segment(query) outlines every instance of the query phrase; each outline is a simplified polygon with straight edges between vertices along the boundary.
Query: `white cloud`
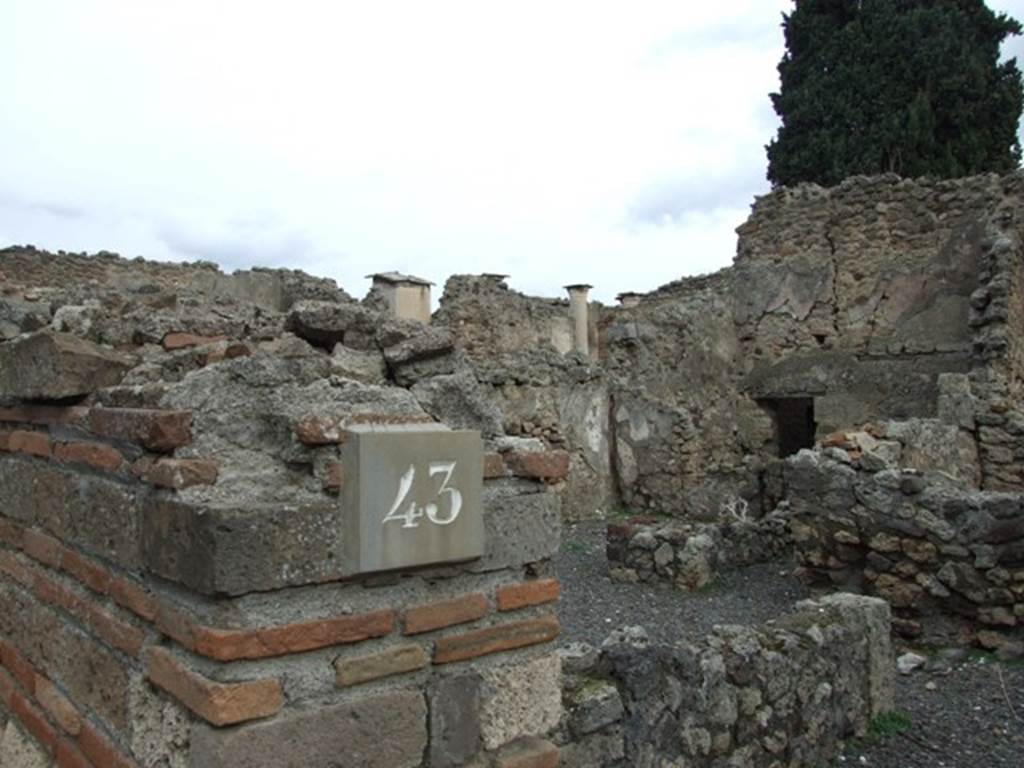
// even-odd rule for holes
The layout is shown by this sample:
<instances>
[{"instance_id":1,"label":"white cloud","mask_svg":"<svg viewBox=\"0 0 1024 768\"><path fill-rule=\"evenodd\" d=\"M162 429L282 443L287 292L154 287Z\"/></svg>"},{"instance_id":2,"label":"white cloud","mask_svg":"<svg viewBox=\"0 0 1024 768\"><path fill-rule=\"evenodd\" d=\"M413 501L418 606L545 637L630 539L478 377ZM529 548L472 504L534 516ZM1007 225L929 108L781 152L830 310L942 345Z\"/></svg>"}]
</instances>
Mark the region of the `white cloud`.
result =
<instances>
[{"instance_id":1,"label":"white cloud","mask_svg":"<svg viewBox=\"0 0 1024 768\"><path fill-rule=\"evenodd\" d=\"M161 259L213 259L229 268L272 263L336 277L349 292L362 295L368 273L392 268L421 274L439 284L456 272L509 272L516 288L556 296L567 282L591 281L597 297L609 302L621 289L645 290L685 275L728 265L735 250L734 228L744 220L753 196L766 190L764 146L776 130L768 94L777 87L776 66L782 52L781 15L789 0L734 0L713 5L678 2L587 3L579 2L326 2L35 0L0 7L0 230L15 241L68 250L104 249Z\"/></svg>"}]
</instances>

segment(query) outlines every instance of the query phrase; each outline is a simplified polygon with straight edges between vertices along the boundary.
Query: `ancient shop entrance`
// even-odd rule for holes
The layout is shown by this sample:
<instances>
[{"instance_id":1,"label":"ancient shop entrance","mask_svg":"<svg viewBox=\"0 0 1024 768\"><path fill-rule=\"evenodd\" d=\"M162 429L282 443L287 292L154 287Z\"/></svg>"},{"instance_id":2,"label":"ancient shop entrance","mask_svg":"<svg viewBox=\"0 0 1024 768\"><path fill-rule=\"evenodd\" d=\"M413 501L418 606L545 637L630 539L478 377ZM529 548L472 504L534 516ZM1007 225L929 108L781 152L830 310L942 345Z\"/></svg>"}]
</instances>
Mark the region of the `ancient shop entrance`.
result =
<instances>
[{"instance_id":1,"label":"ancient shop entrance","mask_svg":"<svg viewBox=\"0 0 1024 768\"><path fill-rule=\"evenodd\" d=\"M801 449L814 447L816 428L813 398L809 397L766 398L760 402L771 411L773 417L777 450L779 458L785 458L796 453Z\"/></svg>"}]
</instances>

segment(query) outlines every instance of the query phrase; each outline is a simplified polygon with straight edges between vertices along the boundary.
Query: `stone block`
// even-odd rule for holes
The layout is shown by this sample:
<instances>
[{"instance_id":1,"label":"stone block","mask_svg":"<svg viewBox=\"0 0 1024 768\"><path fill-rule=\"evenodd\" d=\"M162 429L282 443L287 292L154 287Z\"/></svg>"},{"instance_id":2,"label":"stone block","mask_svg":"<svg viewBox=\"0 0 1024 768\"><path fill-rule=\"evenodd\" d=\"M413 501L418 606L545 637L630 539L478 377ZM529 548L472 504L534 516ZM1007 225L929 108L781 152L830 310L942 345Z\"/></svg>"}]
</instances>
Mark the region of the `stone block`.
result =
<instances>
[{"instance_id":1,"label":"stone block","mask_svg":"<svg viewBox=\"0 0 1024 768\"><path fill-rule=\"evenodd\" d=\"M561 529L559 496L552 493L506 494L505 489L488 485L484 490L484 524L486 532L485 551L481 560L468 566L475 571L486 571L517 567L523 564L545 560L551 557L558 551Z\"/></svg>"},{"instance_id":2,"label":"stone block","mask_svg":"<svg viewBox=\"0 0 1024 768\"><path fill-rule=\"evenodd\" d=\"M461 676L435 678L427 693L430 715L430 768L458 768L479 752L481 744L479 715L480 699L480 679L478 675L459 675Z\"/></svg>"},{"instance_id":3,"label":"stone block","mask_svg":"<svg viewBox=\"0 0 1024 768\"><path fill-rule=\"evenodd\" d=\"M65 542L71 542L84 551L98 555L129 569L139 568L140 563L139 548L138 491L134 488L99 476L87 476L64 467L40 462L9 459L0 461L0 498L4 499L4 513L24 523L39 526Z\"/></svg>"},{"instance_id":4,"label":"stone block","mask_svg":"<svg viewBox=\"0 0 1024 768\"><path fill-rule=\"evenodd\" d=\"M427 744L426 706L421 692L400 690L343 703L306 709L289 708L273 719L230 729L217 729L202 725L193 730L189 765L207 768L234 768L238 766L274 765L283 768L332 768L339 765L359 766L363 768L415 768L421 764Z\"/></svg>"},{"instance_id":5,"label":"stone block","mask_svg":"<svg viewBox=\"0 0 1024 768\"><path fill-rule=\"evenodd\" d=\"M0 739L0 765L16 768L49 768L51 764L50 756L40 743L29 736L21 726L13 718L8 721Z\"/></svg>"},{"instance_id":6,"label":"stone block","mask_svg":"<svg viewBox=\"0 0 1024 768\"><path fill-rule=\"evenodd\" d=\"M0 400L59 400L87 395L102 388L118 384L134 363L132 358L69 334L42 331L0 346Z\"/></svg>"},{"instance_id":7,"label":"stone block","mask_svg":"<svg viewBox=\"0 0 1024 768\"><path fill-rule=\"evenodd\" d=\"M152 498L147 501L142 519L142 549L145 566L150 572L206 594L241 594L301 584L323 582L340 577L342 512L337 505L321 504L297 507L283 506L251 506L244 508L226 508L189 504L161 498Z\"/></svg>"},{"instance_id":8,"label":"stone block","mask_svg":"<svg viewBox=\"0 0 1024 768\"><path fill-rule=\"evenodd\" d=\"M601 681L587 681L573 695L570 719L570 727L577 736L588 735L620 720L624 714L623 702L619 693L614 685Z\"/></svg>"},{"instance_id":9,"label":"stone block","mask_svg":"<svg viewBox=\"0 0 1024 768\"><path fill-rule=\"evenodd\" d=\"M523 736L538 736L546 734L557 726L562 716L562 680L560 657L553 653L526 662L520 661L500 667L487 669L482 672L480 719L482 740L488 749L495 749Z\"/></svg>"},{"instance_id":10,"label":"stone block","mask_svg":"<svg viewBox=\"0 0 1024 768\"><path fill-rule=\"evenodd\" d=\"M501 748L494 756L493 762L494 768L558 768L560 757L560 751L555 745L545 740L533 737L524 737Z\"/></svg>"},{"instance_id":11,"label":"stone block","mask_svg":"<svg viewBox=\"0 0 1024 768\"><path fill-rule=\"evenodd\" d=\"M303 300L295 303L289 312L286 328L300 337L319 347L333 349L335 345L349 339L347 346L354 346L359 349L369 349L373 345L369 343L357 343L357 339L371 341L379 322L373 313L355 303L342 303L331 301Z\"/></svg>"}]
</instances>

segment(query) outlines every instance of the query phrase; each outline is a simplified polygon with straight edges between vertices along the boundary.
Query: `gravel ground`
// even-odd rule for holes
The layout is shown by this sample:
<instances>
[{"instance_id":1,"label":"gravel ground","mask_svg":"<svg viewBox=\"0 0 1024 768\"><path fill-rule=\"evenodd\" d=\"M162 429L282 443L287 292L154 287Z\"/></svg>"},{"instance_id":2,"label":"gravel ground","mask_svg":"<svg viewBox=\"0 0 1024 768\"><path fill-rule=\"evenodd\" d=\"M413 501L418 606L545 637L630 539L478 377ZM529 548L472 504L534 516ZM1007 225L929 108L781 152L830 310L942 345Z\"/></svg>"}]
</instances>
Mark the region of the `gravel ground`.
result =
<instances>
[{"instance_id":1,"label":"gravel ground","mask_svg":"<svg viewBox=\"0 0 1024 768\"><path fill-rule=\"evenodd\" d=\"M628 625L642 625L655 643L705 636L715 624L757 624L790 611L794 603L808 594L791 575L792 563L760 565L716 577L715 581L701 592L687 596L668 585L614 584L608 580L604 546L604 522L588 522L565 526L556 569L563 593L559 606L563 642L582 641L598 646L613 629ZM1024 663L999 664L986 657L971 656L960 661L935 664L906 676L897 676L896 707L911 723L902 733L878 734L848 745L834 765L879 768L1024 768Z\"/></svg>"},{"instance_id":2,"label":"gravel ground","mask_svg":"<svg viewBox=\"0 0 1024 768\"><path fill-rule=\"evenodd\" d=\"M563 641L583 641L598 647L612 630L627 625L643 625L653 642L668 643L687 638L699 638L709 633L714 625L760 623L788 612L796 601L808 596L802 586L790 576L793 567L787 563L754 566L743 570L717 576L711 584L696 593L687 595L669 584L620 584L609 581L605 547L605 522L584 522L563 528L561 551L555 564L562 591L559 610Z\"/></svg>"}]
</instances>

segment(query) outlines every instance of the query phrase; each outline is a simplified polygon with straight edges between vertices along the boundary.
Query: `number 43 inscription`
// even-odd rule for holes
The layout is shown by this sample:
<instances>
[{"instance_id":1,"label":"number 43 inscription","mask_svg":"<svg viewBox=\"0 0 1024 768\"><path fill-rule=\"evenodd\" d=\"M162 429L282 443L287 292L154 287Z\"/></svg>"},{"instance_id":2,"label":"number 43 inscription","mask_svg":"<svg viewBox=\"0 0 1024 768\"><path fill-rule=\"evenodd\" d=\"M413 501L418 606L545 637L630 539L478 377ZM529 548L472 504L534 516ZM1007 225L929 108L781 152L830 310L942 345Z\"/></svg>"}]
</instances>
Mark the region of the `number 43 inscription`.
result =
<instances>
[{"instance_id":1,"label":"number 43 inscription","mask_svg":"<svg viewBox=\"0 0 1024 768\"><path fill-rule=\"evenodd\" d=\"M453 523L460 514L462 503L462 495L460 491L448 485L456 466L456 462L430 462L428 466L428 477L444 474L444 478L437 492L438 501L445 495L449 495L449 509L446 517L439 514L439 505L433 501L419 508L414 501L410 501L407 507L402 508L415 480L415 468L411 463L400 479L395 499L387 515L383 518L382 524L399 520L404 528L415 528L419 526L419 519L425 515L430 522L439 525L447 525Z\"/></svg>"}]
</instances>

